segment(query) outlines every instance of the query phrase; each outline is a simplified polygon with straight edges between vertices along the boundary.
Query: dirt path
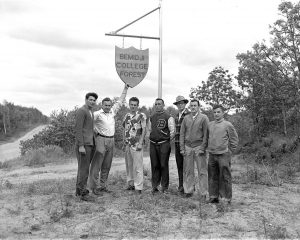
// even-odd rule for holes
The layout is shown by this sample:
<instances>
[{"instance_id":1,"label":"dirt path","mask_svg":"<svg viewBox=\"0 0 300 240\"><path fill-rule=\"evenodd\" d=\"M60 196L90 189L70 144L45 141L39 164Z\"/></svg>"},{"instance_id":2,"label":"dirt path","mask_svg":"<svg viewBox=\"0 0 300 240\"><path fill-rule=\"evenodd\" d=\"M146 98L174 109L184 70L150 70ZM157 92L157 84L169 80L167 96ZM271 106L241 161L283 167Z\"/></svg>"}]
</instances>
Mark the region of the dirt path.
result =
<instances>
[{"instance_id":1,"label":"dirt path","mask_svg":"<svg viewBox=\"0 0 300 240\"><path fill-rule=\"evenodd\" d=\"M4 170L0 170L0 178L3 182L7 181L13 184L26 183L31 183L35 181L43 180L58 179L70 179L76 177L77 173L77 164L76 159L70 159L70 162L62 164L48 164L44 166L40 167L33 167L35 168L30 167L16 168L10 171ZM118 171L125 171L125 165L124 158L114 158L112 164L111 173ZM144 166L148 167L150 163L150 158L144 158Z\"/></svg>"},{"instance_id":2,"label":"dirt path","mask_svg":"<svg viewBox=\"0 0 300 240\"><path fill-rule=\"evenodd\" d=\"M2 145L0 145L0 161L3 162L17 157L20 156L20 151L19 147L20 145L20 141L23 141L32 138L32 137L43 129L44 129L46 125L42 125L35 128L31 131L26 134L22 137L15 141L11 143L7 143Z\"/></svg>"}]
</instances>

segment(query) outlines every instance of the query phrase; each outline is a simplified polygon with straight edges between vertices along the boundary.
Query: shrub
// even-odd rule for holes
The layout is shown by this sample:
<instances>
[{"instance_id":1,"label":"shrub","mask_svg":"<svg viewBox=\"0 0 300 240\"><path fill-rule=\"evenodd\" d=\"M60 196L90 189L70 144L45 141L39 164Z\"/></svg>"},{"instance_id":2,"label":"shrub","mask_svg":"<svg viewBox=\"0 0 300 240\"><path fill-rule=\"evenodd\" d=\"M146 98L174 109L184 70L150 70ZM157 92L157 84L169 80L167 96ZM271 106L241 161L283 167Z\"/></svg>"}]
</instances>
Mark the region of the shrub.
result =
<instances>
[{"instance_id":1,"label":"shrub","mask_svg":"<svg viewBox=\"0 0 300 240\"><path fill-rule=\"evenodd\" d=\"M11 167L11 166L8 161L4 161L6 162L0 162L0 169L7 169Z\"/></svg>"},{"instance_id":2,"label":"shrub","mask_svg":"<svg viewBox=\"0 0 300 240\"><path fill-rule=\"evenodd\" d=\"M21 158L25 163L26 166L33 166L44 165L45 163L56 162L61 160L62 159L67 157L67 156L60 147L51 145L50 146L46 146L38 149L34 149L29 151L24 155Z\"/></svg>"},{"instance_id":3,"label":"shrub","mask_svg":"<svg viewBox=\"0 0 300 240\"><path fill-rule=\"evenodd\" d=\"M59 146L65 153L69 153L73 150L75 143L74 124L75 126L75 116L77 109L77 108L69 112L66 110L60 110L60 112L53 112L50 117L50 124L43 130L37 134L32 137L34 138L24 141L20 141L21 155L23 155L30 150L42 148L46 146L53 145Z\"/></svg>"}]
</instances>

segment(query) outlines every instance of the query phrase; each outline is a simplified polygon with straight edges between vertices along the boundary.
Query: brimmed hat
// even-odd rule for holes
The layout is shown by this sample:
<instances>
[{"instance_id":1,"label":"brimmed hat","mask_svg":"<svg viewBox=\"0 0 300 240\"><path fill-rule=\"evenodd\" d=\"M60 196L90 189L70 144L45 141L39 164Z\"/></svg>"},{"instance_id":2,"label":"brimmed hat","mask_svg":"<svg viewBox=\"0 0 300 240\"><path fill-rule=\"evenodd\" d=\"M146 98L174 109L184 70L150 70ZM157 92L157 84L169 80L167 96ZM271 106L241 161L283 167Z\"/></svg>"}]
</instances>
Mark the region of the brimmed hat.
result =
<instances>
[{"instance_id":1,"label":"brimmed hat","mask_svg":"<svg viewBox=\"0 0 300 240\"><path fill-rule=\"evenodd\" d=\"M176 101L172 104L176 105L180 102L183 101L184 103L188 103L189 100L186 99L182 96L177 96L176 99Z\"/></svg>"}]
</instances>

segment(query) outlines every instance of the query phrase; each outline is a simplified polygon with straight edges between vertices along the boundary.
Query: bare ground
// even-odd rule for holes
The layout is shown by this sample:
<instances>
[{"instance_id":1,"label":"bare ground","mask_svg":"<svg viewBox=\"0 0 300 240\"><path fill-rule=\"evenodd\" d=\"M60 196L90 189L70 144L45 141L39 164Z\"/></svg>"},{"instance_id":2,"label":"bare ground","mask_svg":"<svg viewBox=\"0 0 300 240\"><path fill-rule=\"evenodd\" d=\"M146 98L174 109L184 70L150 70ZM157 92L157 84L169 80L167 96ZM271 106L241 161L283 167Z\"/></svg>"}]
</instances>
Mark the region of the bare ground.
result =
<instances>
[{"instance_id":1,"label":"bare ground","mask_svg":"<svg viewBox=\"0 0 300 240\"><path fill-rule=\"evenodd\" d=\"M150 192L151 187L149 157L144 158L145 173L145 189L141 196L125 190L126 183L124 159L115 157L109 180L109 187L112 192L96 198L96 202L83 202L74 196L74 191L77 165L74 159L67 163L58 165L50 164L43 167L33 168L28 167L0 170L0 210L0 239L133 239L147 238L152 239L190 239L224 238L228 239L239 238L273 239L284 238L300 239L300 178L299 174L293 179L275 187L250 183L244 184L240 183L236 180L232 187L234 195L232 204L228 207L221 203L217 205L205 204L199 201L198 193L188 200L176 193L177 173L174 155L170 157L170 194L159 193L153 196ZM245 167L244 163L237 155L233 161L232 173L234 177L241 177Z\"/></svg>"}]
</instances>

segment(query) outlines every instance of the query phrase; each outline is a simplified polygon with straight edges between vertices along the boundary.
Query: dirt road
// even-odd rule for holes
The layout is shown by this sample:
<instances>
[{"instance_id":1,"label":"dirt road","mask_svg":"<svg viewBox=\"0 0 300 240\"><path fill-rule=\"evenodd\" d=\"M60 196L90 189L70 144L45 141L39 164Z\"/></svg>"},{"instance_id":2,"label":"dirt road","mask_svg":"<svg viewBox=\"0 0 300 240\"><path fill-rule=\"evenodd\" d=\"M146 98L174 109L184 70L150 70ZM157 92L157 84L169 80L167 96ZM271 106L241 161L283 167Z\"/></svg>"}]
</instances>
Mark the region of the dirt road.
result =
<instances>
[{"instance_id":1,"label":"dirt road","mask_svg":"<svg viewBox=\"0 0 300 240\"><path fill-rule=\"evenodd\" d=\"M17 157L20 156L20 151L19 147L20 145L20 141L23 141L32 138L32 137L43 129L44 129L46 125L42 125L35 128L31 131L26 134L22 137L15 141L11 143L7 143L2 145L0 145L0 161L3 162Z\"/></svg>"}]
</instances>

